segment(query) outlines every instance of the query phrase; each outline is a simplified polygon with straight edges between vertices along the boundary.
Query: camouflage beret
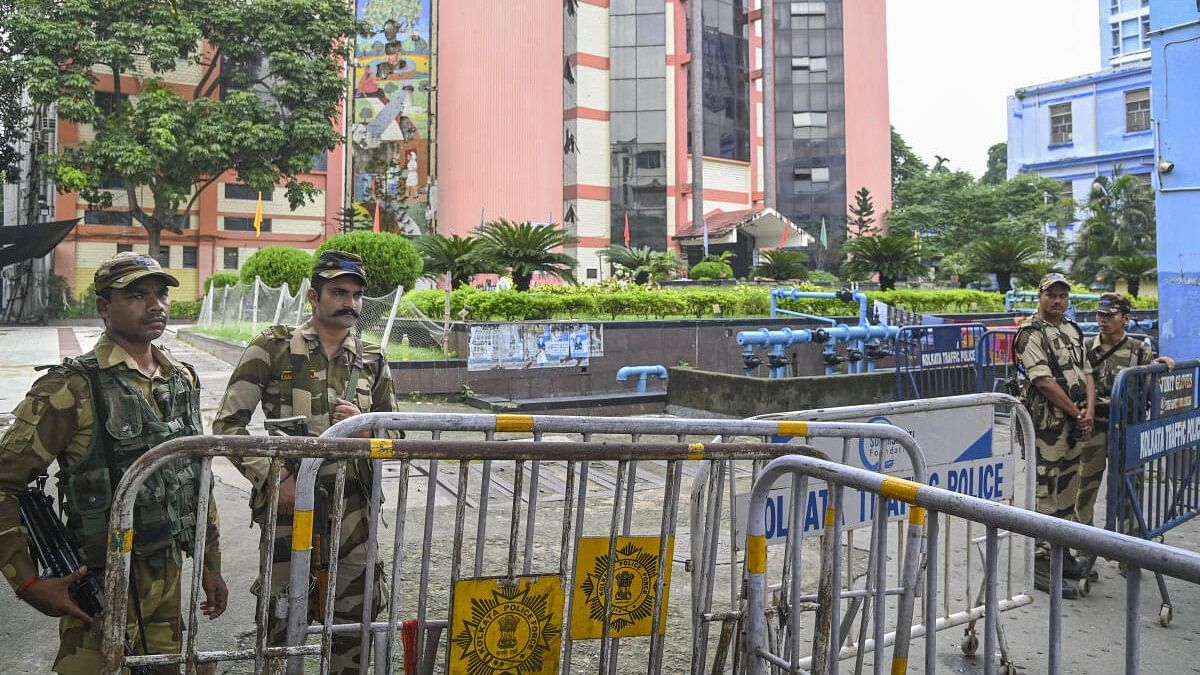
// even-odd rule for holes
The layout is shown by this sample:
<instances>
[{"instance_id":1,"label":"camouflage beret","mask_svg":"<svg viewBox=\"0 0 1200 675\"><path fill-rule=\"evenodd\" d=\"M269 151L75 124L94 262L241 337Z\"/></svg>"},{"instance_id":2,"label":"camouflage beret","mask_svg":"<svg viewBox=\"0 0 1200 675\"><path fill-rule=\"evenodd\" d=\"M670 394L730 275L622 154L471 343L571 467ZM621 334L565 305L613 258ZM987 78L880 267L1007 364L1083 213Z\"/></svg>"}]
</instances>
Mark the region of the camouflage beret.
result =
<instances>
[{"instance_id":1,"label":"camouflage beret","mask_svg":"<svg viewBox=\"0 0 1200 675\"><path fill-rule=\"evenodd\" d=\"M330 279L349 274L358 277L365 285L366 279L365 265L361 257L352 253L335 250L327 250L318 257L313 270L314 276Z\"/></svg>"},{"instance_id":2,"label":"camouflage beret","mask_svg":"<svg viewBox=\"0 0 1200 675\"><path fill-rule=\"evenodd\" d=\"M150 276L162 276L167 286L180 286L177 278L165 272L157 260L150 256L127 251L119 253L112 258L103 262L94 274L94 285L97 293L109 288L122 289L138 279Z\"/></svg>"},{"instance_id":3,"label":"camouflage beret","mask_svg":"<svg viewBox=\"0 0 1200 675\"><path fill-rule=\"evenodd\" d=\"M1096 313L1113 315L1118 314L1126 314L1131 312L1131 306L1129 301L1121 295L1114 293L1106 293L1101 295Z\"/></svg>"},{"instance_id":4,"label":"camouflage beret","mask_svg":"<svg viewBox=\"0 0 1200 675\"><path fill-rule=\"evenodd\" d=\"M1039 284L1039 292L1044 291L1056 284L1064 284L1069 291L1071 285L1067 278L1062 274L1057 272L1052 272L1043 276Z\"/></svg>"}]
</instances>

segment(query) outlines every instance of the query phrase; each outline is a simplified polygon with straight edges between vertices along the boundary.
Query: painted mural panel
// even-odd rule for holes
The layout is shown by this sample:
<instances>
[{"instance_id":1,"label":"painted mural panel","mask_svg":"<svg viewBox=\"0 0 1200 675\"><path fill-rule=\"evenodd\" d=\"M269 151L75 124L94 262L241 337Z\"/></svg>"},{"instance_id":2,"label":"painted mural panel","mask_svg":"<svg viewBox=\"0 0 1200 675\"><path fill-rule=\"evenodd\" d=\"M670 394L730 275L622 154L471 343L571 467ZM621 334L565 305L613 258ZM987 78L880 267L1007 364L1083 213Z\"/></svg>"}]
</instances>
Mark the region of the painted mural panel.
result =
<instances>
[{"instance_id":1,"label":"painted mural panel","mask_svg":"<svg viewBox=\"0 0 1200 675\"><path fill-rule=\"evenodd\" d=\"M417 236L428 230L430 142L431 0L356 0L357 16L371 27L370 34L357 40L353 119L351 130L354 203L358 221L378 221L382 230Z\"/></svg>"}]
</instances>

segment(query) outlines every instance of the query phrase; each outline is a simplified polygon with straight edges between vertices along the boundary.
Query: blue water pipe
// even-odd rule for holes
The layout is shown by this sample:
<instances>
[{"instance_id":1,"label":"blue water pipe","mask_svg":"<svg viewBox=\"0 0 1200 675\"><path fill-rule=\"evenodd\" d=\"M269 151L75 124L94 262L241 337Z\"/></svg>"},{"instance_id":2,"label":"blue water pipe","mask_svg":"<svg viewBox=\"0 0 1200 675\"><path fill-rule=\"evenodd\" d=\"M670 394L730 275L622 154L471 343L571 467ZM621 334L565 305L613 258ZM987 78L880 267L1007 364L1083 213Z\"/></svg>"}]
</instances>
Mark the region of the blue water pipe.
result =
<instances>
[{"instance_id":1,"label":"blue water pipe","mask_svg":"<svg viewBox=\"0 0 1200 675\"><path fill-rule=\"evenodd\" d=\"M900 329L896 326L878 325L849 326L842 324L827 328L794 330L785 327L779 330L760 329L753 331L742 331L737 334L737 343L743 346L744 373L750 377L763 360L754 352L755 348L771 348L768 357L769 377L773 379L785 377L787 362L785 350L792 345L810 343L822 344L822 352L826 375L833 375L835 366L849 360L849 373L873 372L875 361L890 354L883 346L883 341L895 338ZM836 353L835 345L840 342L849 344L846 357Z\"/></svg>"},{"instance_id":2,"label":"blue water pipe","mask_svg":"<svg viewBox=\"0 0 1200 675\"><path fill-rule=\"evenodd\" d=\"M776 317L782 314L811 319L836 325L836 321L829 318L778 308L778 300L783 299L797 300L802 298L817 299L833 299L845 302L859 302L859 325L869 325L868 298L866 294L858 290L843 289L836 292L823 292L803 291L793 288L786 289L778 288L770 290L770 299L771 317Z\"/></svg>"},{"instance_id":3,"label":"blue water pipe","mask_svg":"<svg viewBox=\"0 0 1200 675\"><path fill-rule=\"evenodd\" d=\"M663 365L650 365L648 366L626 366L619 369L616 375L617 382L624 382L631 377L637 377L637 393L646 393L647 378L652 375L657 376L660 380L664 381L668 379L668 371Z\"/></svg>"}]
</instances>

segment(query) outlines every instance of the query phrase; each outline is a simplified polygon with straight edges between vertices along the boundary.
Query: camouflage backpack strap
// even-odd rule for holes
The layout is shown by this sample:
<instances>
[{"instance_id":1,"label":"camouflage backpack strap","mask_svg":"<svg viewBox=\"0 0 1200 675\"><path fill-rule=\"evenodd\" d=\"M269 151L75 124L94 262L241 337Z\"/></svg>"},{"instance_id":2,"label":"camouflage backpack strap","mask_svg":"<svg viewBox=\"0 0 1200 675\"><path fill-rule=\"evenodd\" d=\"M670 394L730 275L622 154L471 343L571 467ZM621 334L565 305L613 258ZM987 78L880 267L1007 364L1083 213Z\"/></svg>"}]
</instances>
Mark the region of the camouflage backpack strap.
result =
<instances>
[{"instance_id":1,"label":"camouflage backpack strap","mask_svg":"<svg viewBox=\"0 0 1200 675\"><path fill-rule=\"evenodd\" d=\"M38 370L47 368L54 372L73 373L81 375L87 381L91 397L91 403L93 411L93 432L91 436L88 453L77 465L66 465L62 459L59 460L60 466L59 477L69 476L73 473L75 466L86 464L89 458L93 456L98 450L103 452L104 442L103 436L98 426L103 414L101 407L103 398L99 378L99 365L93 350L74 358L65 356L61 364L52 366L39 366Z\"/></svg>"},{"instance_id":2,"label":"camouflage backpack strap","mask_svg":"<svg viewBox=\"0 0 1200 675\"><path fill-rule=\"evenodd\" d=\"M309 348L300 329L292 329L289 336L289 364L292 372L291 379L281 382L280 393L282 401L291 405L291 416L300 415L310 419L312 415L312 395L311 391L312 379L308 364L309 360Z\"/></svg>"}]
</instances>

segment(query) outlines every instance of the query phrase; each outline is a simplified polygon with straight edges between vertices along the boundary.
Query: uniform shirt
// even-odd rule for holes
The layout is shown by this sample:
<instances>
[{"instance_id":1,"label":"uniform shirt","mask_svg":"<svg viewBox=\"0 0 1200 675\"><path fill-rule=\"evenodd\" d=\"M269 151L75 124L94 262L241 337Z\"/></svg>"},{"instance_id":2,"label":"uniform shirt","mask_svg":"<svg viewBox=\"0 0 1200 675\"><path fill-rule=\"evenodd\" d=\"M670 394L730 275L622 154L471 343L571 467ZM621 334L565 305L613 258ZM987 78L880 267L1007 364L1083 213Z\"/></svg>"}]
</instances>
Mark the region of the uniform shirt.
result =
<instances>
[{"instance_id":1,"label":"uniform shirt","mask_svg":"<svg viewBox=\"0 0 1200 675\"><path fill-rule=\"evenodd\" d=\"M1067 395L1075 386L1085 393L1087 376L1092 373L1092 366L1085 356L1081 335L1077 325L1065 318L1058 327L1046 321L1039 315L1035 314L1024 323L1018 333L1015 348L1029 385L1026 390L1027 403L1032 397L1041 395L1032 383L1040 377L1054 378L1054 372L1050 364L1053 356L1067 382ZM1065 420L1065 413L1055 405L1048 404L1048 412L1058 421Z\"/></svg>"},{"instance_id":2,"label":"uniform shirt","mask_svg":"<svg viewBox=\"0 0 1200 675\"><path fill-rule=\"evenodd\" d=\"M38 572L29 554L27 533L19 524L18 498L33 480L57 459L60 465L74 465L85 458L91 446L94 424L92 396L88 379L76 372L50 372L37 380L20 404L13 411L15 421L0 440L0 569L14 589ZM117 376L141 393L161 417L161 411L152 394L152 382L168 380L177 369L184 369L185 378L198 386L190 372L164 349L153 345L151 349L158 368L152 381L141 372L132 356L103 332L93 348L101 369L114 369ZM220 572L219 530L215 503L210 500L205 566L208 571Z\"/></svg>"},{"instance_id":3,"label":"uniform shirt","mask_svg":"<svg viewBox=\"0 0 1200 675\"><path fill-rule=\"evenodd\" d=\"M1126 368L1149 364L1156 357L1149 339L1124 336L1116 348L1101 361L1110 348L1102 345L1099 334L1088 340L1088 356L1093 368L1097 398L1097 405L1109 405L1112 390L1119 372Z\"/></svg>"},{"instance_id":4,"label":"uniform shirt","mask_svg":"<svg viewBox=\"0 0 1200 675\"><path fill-rule=\"evenodd\" d=\"M313 323L309 321L296 328L274 326L263 331L250 342L230 377L229 384L213 424L213 433L220 435L245 435L254 410L261 404L265 417L269 419L307 414L310 435L319 435L331 426L330 415L337 398L349 399L363 412L390 412L396 409L395 393L389 367L379 346L363 341L360 357L356 337L350 331L332 358L327 358ZM269 458L255 457L235 462L241 472L258 488L262 488L270 466ZM291 358L293 344L308 357L305 366L311 384L307 392L297 389ZM359 367L358 382L352 385L348 382L353 364ZM293 401L310 409L306 411L293 408ZM287 397L289 380L293 393ZM349 389L353 390L353 396L344 394Z\"/></svg>"}]
</instances>

